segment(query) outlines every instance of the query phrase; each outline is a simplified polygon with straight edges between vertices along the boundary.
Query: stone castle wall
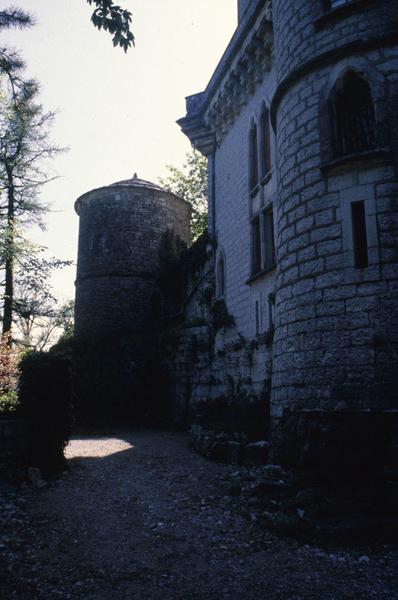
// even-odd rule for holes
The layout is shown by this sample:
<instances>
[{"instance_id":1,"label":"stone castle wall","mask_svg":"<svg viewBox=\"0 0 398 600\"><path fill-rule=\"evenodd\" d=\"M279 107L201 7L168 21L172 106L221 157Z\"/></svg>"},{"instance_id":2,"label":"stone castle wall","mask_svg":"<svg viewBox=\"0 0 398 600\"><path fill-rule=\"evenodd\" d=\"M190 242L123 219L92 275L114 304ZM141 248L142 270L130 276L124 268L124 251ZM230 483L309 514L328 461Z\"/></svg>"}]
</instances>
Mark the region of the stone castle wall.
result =
<instances>
[{"instance_id":1,"label":"stone castle wall","mask_svg":"<svg viewBox=\"0 0 398 600\"><path fill-rule=\"evenodd\" d=\"M398 121L388 112L398 77L398 48L390 46L389 37L394 9L391 2L365 3L363 9L335 20L315 22L317 2L275 1L274 5L275 55L278 82L286 82L277 90L273 105L277 137L279 202L277 220L277 240L276 325L273 357L272 414L279 418L285 408L321 408L333 410L345 408L391 408L395 406L398 381L395 366L398 354L398 310L396 298L398 267L397 175L392 140ZM383 130L387 118L392 138L383 140L383 147L371 155L334 165L328 161L323 150L330 134L322 121L325 98L335 76L349 67L358 69L373 86L379 128ZM350 202L364 200L369 247L369 267L354 269L350 217ZM381 35L372 48L369 40ZM330 52L328 59L320 57L322 52ZM305 61L315 61L304 69Z\"/></svg>"}]
</instances>

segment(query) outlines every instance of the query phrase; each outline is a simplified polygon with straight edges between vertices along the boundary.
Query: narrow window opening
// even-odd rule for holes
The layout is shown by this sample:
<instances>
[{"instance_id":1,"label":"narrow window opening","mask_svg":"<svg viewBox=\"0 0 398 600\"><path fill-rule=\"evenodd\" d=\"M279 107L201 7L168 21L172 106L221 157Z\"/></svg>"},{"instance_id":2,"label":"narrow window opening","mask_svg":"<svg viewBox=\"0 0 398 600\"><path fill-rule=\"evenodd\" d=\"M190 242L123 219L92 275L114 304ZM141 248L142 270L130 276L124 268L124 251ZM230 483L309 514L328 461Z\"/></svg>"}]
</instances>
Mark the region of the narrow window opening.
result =
<instances>
[{"instance_id":1,"label":"narrow window opening","mask_svg":"<svg viewBox=\"0 0 398 600\"><path fill-rule=\"evenodd\" d=\"M258 300L256 300L255 303L255 327L256 335L259 335L260 331L260 304Z\"/></svg>"},{"instance_id":2,"label":"narrow window opening","mask_svg":"<svg viewBox=\"0 0 398 600\"><path fill-rule=\"evenodd\" d=\"M218 297L223 297L225 294L225 266L224 257L221 254L218 261L217 278Z\"/></svg>"},{"instance_id":3,"label":"narrow window opening","mask_svg":"<svg viewBox=\"0 0 398 600\"><path fill-rule=\"evenodd\" d=\"M274 325L275 307L275 295L276 294L272 293L268 295L268 317L269 329L273 329Z\"/></svg>"},{"instance_id":4,"label":"narrow window opening","mask_svg":"<svg viewBox=\"0 0 398 600\"><path fill-rule=\"evenodd\" d=\"M260 216L258 216L252 220L252 273L254 274L260 271L262 266L261 263L261 239L260 220Z\"/></svg>"},{"instance_id":5,"label":"narrow window opening","mask_svg":"<svg viewBox=\"0 0 398 600\"><path fill-rule=\"evenodd\" d=\"M273 267L275 264L275 252L274 231L273 212L272 207L264 212L264 242L265 246L264 267L265 269Z\"/></svg>"},{"instance_id":6,"label":"narrow window opening","mask_svg":"<svg viewBox=\"0 0 398 600\"><path fill-rule=\"evenodd\" d=\"M269 112L264 106L264 108L261 117L261 163L262 177L268 174L271 168L270 139Z\"/></svg>"},{"instance_id":7,"label":"narrow window opening","mask_svg":"<svg viewBox=\"0 0 398 600\"><path fill-rule=\"evenodd\" d=\"M250 190L256 187L258 183L258 158L257 135L257 127L255 123L253 123L250 130L249 139L249 184Z\"/></svg>"},{"instance_id":8,"label":"narrow window opening","mask_svg":"<svg viewBox=\"0 0 398 600\"><path fill-rule=\"evenodd\" d=\"M363 201L352 202L351 205L352 229L353 235L354 265L357 268L363 268L368 266L368 250L366 226L365 207Z\"/></svg>"},{"instance_id":9,"label":"narrow window opening","mask_svg":"<svg viewBox=\"0 0 398 600\"><path fill-rule=\"evenodd\" d=\"M348 71L341 79L337 81L331 96L331 111L332 131L334 139L334 156L342 156L367 150L374 148L376 143L375 127L376 127L374 106L369 85L363 78L353 71Z\"/></svg>"}]
</instances>

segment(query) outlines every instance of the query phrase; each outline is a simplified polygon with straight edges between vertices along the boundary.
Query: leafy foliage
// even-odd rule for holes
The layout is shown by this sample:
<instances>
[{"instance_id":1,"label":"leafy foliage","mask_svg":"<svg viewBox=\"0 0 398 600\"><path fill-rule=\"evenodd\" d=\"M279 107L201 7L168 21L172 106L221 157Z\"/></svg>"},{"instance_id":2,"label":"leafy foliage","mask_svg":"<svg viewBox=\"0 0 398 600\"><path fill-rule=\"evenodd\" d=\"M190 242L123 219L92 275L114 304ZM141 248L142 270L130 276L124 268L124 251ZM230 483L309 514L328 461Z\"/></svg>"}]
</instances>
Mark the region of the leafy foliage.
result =
<instances>
[{"instance_id":1,"label":"leafy foliage","mask_svg":"<svg viewBox=\"0 0 398 600\"><path fill-rule=\"evenodd\" d=\"M228 310L224 299L218 299L212 304L211 309L212 321L213 327L215 332L222 328L226 328L231 327L235 324L234 317L228 313Z\"/></svg>"},{"instance_id":2,"label":"leafy foliage","mask_svg":"<svg viewBox=\"0 0 398 600\"><path fill-rule=\"evenodd\" d=\"M194 149L186 155L186 161L183 166L182 170L172 165L167 166L170 174L165 178L159 180L161 185L168 190L190 203L192 208L191 223L191 231L192 239L195 240L203 233L207 226L207 159L195 149Z\"/></svg>"},{"instance_id":3,"label":"leafy foliage","mask_svg":"<svg viewBox=\"0 0 398 600\"><path fill-rule=\"evenodd\" d=\"M1 337L0 342L0 414L12 413L17 409L18 405L17 385L19 373L18 367L22 352L11 344L11 334L7 333Z\"/></svg>"},{"instance_id":4,"label":"leafy foliage","mask_svg":"<svg viewBox=\"0 0 398 600\"><path fill-rule=\"evenodd\" d=\"M19 74L23 71L25 65L21 57L15 50L5 47L0 48L0 73L8 77L15 90L20 86ZM34 23L30 14L18 8L11 7L0 11L0 31L11 28L23 28L31 26Z\"/></svg>"},{"instance_id":5,"label":"leafy foliage","mask_svg":"<svg viewBox=\"0 0 398 600\"><path fill-rule=\"evenodd\" d=\"M2 417L12 415L17 412L20 405L18 395L16 391L10 391L0 395L0 416Z\"/></svg>"},{"instance_id":6,"label":"leafy foliage","mask_svg":"<svg viewBox=\"0 0 398 600\"><path fill-rule=\"evenodd\" d=\"M180 311L184 296L186 284L186 275L185 270L181 268L181 259L182 255L186 249L186 245L181 240L173 231L167 230L162 235L159 250L159 266L158 281L163 300L163 310L166 314L170 314Z\"/></svg>"},{"instance_id":7,"label":"leafy foliage","mask_svg":"<svg viewBox=\"0 0 398 600\"><path fill-rule=\"evenodd\" d=\"M159 252L159 261L158 284L163 297L164 309L165 314L172 314L181 310L182 306L187 294L189 284L192 279L203 266L208 258L208 247L209 239L206 229L189 248L174 232L167 230L162 236Z\"/></svg>"},{"instance_id":8,"label":"leafy foliage","mask_svg":"<svg viewBox=\"0 0 398 600\"><path fill-rule=\"evenodd\" d=\"M69 333L73 330L73 318L74 306L72 301L60 305L54 296L49 282L53 272L71 264L71 261L65 261L52 257L47 259L43 254L46 249L29 243L25 243L22 250L17 255L15 269L15 283L13 307L14 321L16 328L14 335L15 341L26 348L33 348L37 350L43 350L54 342L57 336Z\"/></svg>"},{"instance_id":9,"label":"leafy foliage","mask_svg":"<svg viewBox=\"0 0 398 600\"><path fill-rule=\"evenodd\" d=\"M51 112L45 113L37 100L38 86L35 81L24 78L24 64L18 54L6 48L0 50L0 269L5 277L0 286L4 286L2 319L4 332L11 330L12 322L17 323L25 346L44 347L50 339L50 333L59 326L60 310L47 282L53 271L71 263L53 258L43 258L44 249L27 241L24 236L25 226L35 223L44 228L42 219L48 208L40 201L40 188L49 180L46 161L62 151L49 140L49 132L54 116ZM32 18L26 13L14 7L0 12L0 30L10 27L22 27L32 24ZM36 339L33 343L33 329Z\"/></svg>"},{"instance_id":10,"label":"leafy foliage","mask_svg":"<svg viewBox=\"0 0 398 600\"><path fill-rule=\"evenodd\" d=\"M130 29L130 24L132 20L132 16L130 12L113 3L113 0L87 0L88 4L96 6L91 18L94 26L100 30L103 29L108 32L113 36L113 45L122 47L125 53L131 45L134 45L134 36Z\"/></svg>"},{"instance_id":11,"label":"leafy foliage","mask_svg":"<svg viewBox=\"0 0 398 600\"><path fill-rule=\"evenodd\" d=\"M125 52L134 44L134 36L130 28L132 17L131 13L119 6L114 4L113 0L86 0L89 5L94 5L95 9L91 16L91 20L95 27L100 30L103 29L108 32L113 36L113 45L122 47ZM0 31L4 29L15 28L23 28L33 25L33 19L30 14L18 8L11 7L0 11ZM7 49L0 49L0 71L7 72L15 67L18 69L24 66L18 54Z\"/></svg>"},{"instance_id":12,"label":"leafy foliage","mask_svg":"<svg viewBox=\"0 0 398 600\"><path fill-rule=\"evenodd\" d=\"M4 215L9 207L10 197L10 190L13 194L13 203L14 217L19 216L42 225L41 218L47 208L39 199L38 194L41 186L48 182L49 178L44 168L46 159L50 159L64 150L51 143L49 136L54 117L54 112L44 112L42 107L38 102L38 84L32 80L22 80L21 75L15 76L9 72L10 79L8 83L4 78L0 81L0 179L1 183L0 212Z\"/></svg>"},{"instance_id":13,"label":"leafy foliage","mask_svg":"<svg viewBox=\"0 0 398 600\"><path fill-rule=\"evenodd\" d=\"M14 7L11 7L8 9L0 11L0 31L4 29L8 29L12 27L18 27L22 28L28 26L32 24L32 19L30 15L22 10Z\"/></svg>"}]
</instances>

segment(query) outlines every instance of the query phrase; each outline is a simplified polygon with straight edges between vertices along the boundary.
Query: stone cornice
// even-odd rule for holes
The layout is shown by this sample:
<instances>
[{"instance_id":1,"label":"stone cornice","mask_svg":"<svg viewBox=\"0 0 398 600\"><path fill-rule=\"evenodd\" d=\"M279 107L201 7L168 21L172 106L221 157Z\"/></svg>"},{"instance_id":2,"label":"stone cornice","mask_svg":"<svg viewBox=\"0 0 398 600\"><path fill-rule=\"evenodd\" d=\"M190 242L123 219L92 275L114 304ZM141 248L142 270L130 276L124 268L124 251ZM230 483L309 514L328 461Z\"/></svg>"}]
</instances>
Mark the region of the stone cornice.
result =
<instances>
[{"instance_id":1,"label":"stone cornice","mask_svg":"<svg viewBox=\"0 0 398 600\"><path fill-rule=\"evenodd\" d=\"M236 117L263 79L266 72L270 70L273 39L272 30L271 0L263 0L253 4L253 8L238 28L205 91L199 94L187 97L186 101L187 109L187 116L177 121L194 146L198 148L203 154L208 155L214 152L215 145L219 143L234 121Z\"/></svg>"}]
</instances>

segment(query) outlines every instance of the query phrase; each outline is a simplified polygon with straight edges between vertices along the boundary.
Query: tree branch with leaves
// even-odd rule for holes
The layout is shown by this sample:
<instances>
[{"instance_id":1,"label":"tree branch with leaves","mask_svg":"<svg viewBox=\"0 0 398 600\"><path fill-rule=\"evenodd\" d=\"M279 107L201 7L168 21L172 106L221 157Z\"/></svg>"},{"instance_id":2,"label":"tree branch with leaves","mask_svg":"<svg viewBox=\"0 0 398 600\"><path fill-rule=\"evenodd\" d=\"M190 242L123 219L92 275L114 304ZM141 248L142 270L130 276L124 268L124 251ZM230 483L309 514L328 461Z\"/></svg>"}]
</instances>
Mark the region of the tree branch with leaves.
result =
<instances>
[{"instance_id":1,"label":"tree branch with leaves","mask_svg":"<svg viewBox=\"0 0 398 600\"><path fill-rule=\"evenodd\" d=\"M103 29L108 32L113 36L113 45L122 47L126 53L128 48L135 45L135 39L130 27L132 16L130 12L113 3L113 0L87 0L88 4L96 6L91 18L93 25L100 30Z\"/></svg>"},{"instance_id":2,"label":"tree branch with leaves","mask_svg":"<svg viewBox=\"0 0 398 600\"><path fill-rule=\"evenodd\" d=\"M171 165L166 165L169 172L167 177L159 179L160 184L167 190L172 192L190 203L192 208L191 221L191 234L192 240L197 239L207 227L207 159L198 151L192 148L192 151L186 154L186 160L181 169Z\"/></svg>"}]
</instances>

